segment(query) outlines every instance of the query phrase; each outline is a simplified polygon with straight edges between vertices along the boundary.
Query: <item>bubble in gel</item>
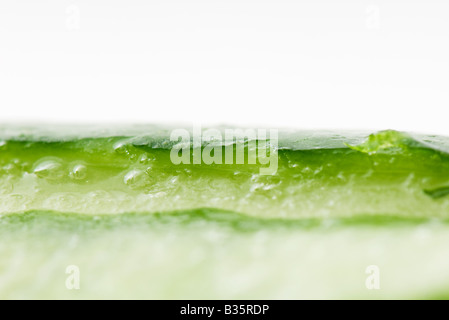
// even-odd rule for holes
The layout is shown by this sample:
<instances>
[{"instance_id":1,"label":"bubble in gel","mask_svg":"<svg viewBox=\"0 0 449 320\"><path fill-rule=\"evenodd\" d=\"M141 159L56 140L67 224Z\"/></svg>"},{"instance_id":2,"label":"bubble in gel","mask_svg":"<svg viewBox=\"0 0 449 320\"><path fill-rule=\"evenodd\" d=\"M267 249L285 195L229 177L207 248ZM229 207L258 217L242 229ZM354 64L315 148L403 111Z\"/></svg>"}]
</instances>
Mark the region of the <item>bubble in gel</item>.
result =
<instances>
[{"instance_id":1,"label":"bubble in gel","mask_svg":"<svg viewBox=\"0 0 449 320\"><path fill-rule=\"evenodd\" d=\"M62 165L60 161L56 160L46 160L37 164L33 172L37 177L53 180L59 179L63 177L64 175L64 170Z\"/></svg>"},{"instance_id":2,"label":"bubble in gel","mask_svg":"<svg viewBox=\"0 0 449 320\"><path fill-rule=\"evenodd\" d=\"M87 167L81 164L78 164L73 167L69 175L70 177L71 178L75 180L81 180L86 178L87 174Z\"/></svg>"},{"instance_id":3,"label":"bubble in gel","mask_svg":"<svg viewBox=\"0 0 449 320\"><path fill-rule=\"evenodd\" d=\"M135 189L145 187L149 182L149 178L147 174L143 171L139 170L132 170L125 175L124 179L124 183L130 187L130 188Z\"/></svg>"},{"instance_id":4,"label":"bubble in gel","mask_svg":"<svg viewBox=\"0 0 449 320\"><path fill-rule=\"evenodd\" d=\"M146 154L144 154L140 156L139 161L140 163L144 163L148 162L149 159L148 158Z\"/></svg>"},{"instance_id":5,"label":"bubble in gel","mask_svg":"<svg viewBox=\"0 0 449 320\"><path fill-rule=\"evenodd\" d=\"M126 141L120 141L116 143L115 143L113 147L113 148L117 153L122 154L127 154L128 152L128 146Z\"/></svg>"}]
</instances>

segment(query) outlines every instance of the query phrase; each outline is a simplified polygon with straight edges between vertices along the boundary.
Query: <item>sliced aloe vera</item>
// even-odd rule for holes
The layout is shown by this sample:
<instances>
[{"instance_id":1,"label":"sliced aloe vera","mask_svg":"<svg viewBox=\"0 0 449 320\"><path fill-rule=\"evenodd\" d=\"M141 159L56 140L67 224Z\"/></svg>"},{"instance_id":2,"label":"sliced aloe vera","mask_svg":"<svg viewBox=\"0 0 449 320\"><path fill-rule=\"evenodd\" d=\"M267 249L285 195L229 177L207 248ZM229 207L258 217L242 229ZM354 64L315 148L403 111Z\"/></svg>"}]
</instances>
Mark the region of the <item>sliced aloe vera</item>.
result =
<instances>
[{"instance_id":1,"label":"sliced aloe vera","mask_svg":"<svg viewBox=\"0 0 449 320\"><path fill-rule=\"evenodd\" d=\"M279 132L277 173L273 175L260 175L261 164L172 164L170 152L176 142L169 140L170 130L143 126L134 128L90 130L81 128L49 129L3 126L0 133L0 298L340 298L410 298L445 297L449 290L449 252L445 244L449 238L449 139L435 136L413 135L395 131L368 133L300 132L294 131ZM65 268L71 265L79 266L81 285L79 290L67 290ZM381 289L368 290L366 268L371 265L379 266ZM229 142L224 140L221 147L224 153Z\"/></svg>"}]
</instances>

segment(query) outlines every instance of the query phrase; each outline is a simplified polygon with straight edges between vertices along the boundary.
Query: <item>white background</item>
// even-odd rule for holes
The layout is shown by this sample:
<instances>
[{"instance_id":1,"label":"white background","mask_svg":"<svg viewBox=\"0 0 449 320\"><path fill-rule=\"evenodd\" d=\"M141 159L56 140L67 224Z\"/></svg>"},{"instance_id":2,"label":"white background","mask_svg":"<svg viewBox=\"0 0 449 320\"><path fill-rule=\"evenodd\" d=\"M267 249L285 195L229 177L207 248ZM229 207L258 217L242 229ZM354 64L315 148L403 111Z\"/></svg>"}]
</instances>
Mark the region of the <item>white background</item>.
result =
<instances>
[{"instance_id":1,"label":"white background","mask_svg":"<svg viewBox=\"0 0 449 320\"><path fill-rule=\"evenodd\" d=\"M368 129L394 129L449 134L449 0L334 1L312 0L183 0L45 0L0 0L0 122L38 121L43 122L200 123L204 124L265 125L273 127Z\"/></svg>"}]
</instances>

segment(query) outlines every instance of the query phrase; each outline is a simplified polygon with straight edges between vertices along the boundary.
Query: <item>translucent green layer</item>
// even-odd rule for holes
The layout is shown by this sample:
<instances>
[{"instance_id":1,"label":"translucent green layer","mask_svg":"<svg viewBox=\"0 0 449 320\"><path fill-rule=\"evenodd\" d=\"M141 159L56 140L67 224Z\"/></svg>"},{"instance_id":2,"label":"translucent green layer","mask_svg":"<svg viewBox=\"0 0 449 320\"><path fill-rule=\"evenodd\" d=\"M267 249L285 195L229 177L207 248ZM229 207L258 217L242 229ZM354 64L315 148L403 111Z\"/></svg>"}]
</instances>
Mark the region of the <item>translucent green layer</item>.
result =
<instances>
[{"instance_id":1,"label":"translucent green layer","mask_svg":"<svg viewBox=\"0 0 449 320\"><path fill-rule=\"evenodd\" d=\"M273 175L260 175L260 164L186 164L174 165L170 159L170 148L176 143L169 140L168 135L156 138L143 135L130 137L123 136L71 139L24 136L10 137L2 141L0 149L0 213L11 213L32 210L48 210L64 212L89 213L159 212L207 207L228 210L259 217L351 217L358 214L374 214L410 217L449 217L449 198L445 197L449 192L449 155L444 151L447 141L437 137L420 141L406 134L393 131L387 131L372 135L364 142L353 144L358 138L338 135L318 136L304 133L280 135L277 172Z\"/></svg>"}]
</instances>

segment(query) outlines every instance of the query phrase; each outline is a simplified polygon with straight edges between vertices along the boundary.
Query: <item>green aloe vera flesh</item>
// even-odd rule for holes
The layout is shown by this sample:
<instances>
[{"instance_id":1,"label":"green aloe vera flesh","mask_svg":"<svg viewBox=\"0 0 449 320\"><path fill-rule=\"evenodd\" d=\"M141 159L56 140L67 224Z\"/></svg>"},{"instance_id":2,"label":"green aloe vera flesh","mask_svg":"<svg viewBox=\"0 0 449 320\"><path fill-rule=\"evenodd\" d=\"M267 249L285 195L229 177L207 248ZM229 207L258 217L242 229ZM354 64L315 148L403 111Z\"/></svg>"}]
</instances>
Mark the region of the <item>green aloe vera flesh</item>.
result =
<instances>
[{"instance_id":1,"label":"green aloe vera flesh","mask_svg":"<svg viewBox=\"0 0 449 320\"><path fill-rule=\"evenodd\" d=\"M352 133L281 131L275 152L278 160L276 174L260 175L261 164L172 164L170 152L177 142L170 140L170 130L147 126L114 129L64 128L51 129L2 126L0 131L0 298L93 298L212 299L383 298L446 298L449 294L449 170L449 138L388 131L373 133ZM70 290L66 287L68 266L77 266L80 271L80 289ZM367 267L374 265L379 269L380 289L369 289ZM247 141L233 143L234 152L241 142L246 152L252 147ZM190 148L192 152L206 149L207 143ZM225 151L229 142L214 141Z\"/></svg>"}]
</instances>

